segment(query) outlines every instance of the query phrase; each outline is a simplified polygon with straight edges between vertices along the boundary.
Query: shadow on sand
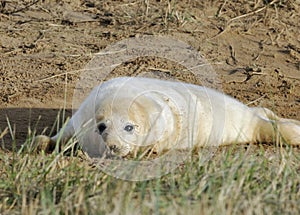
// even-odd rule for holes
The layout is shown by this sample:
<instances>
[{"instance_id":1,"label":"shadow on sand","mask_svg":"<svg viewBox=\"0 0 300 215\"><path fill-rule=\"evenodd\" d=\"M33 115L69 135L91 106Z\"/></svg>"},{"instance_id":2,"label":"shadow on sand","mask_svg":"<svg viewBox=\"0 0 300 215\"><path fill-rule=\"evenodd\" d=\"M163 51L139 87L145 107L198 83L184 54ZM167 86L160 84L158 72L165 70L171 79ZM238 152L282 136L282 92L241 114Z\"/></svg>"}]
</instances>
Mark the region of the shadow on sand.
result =
<instances>
[{"instance_id":1,"label":"shadow on sand","mask_svg":"<svg viewBox=\"0 0 300 215\"><path fill-rule=\"evenodd\" d=\"M18 148L30 137L30 133L41 134L47 134L45 135L55 134L58 129L66 119L72 115L72 110L70 109L63 111L59 109L28 108L0 108L0 137L2 133L3 138L0 138L0 146L1 147L7 150L11 150L15 147ZM7 134L3 136L3 132ZM7 132L3 131L7 130Z\"/></svg>"}]
</instances>

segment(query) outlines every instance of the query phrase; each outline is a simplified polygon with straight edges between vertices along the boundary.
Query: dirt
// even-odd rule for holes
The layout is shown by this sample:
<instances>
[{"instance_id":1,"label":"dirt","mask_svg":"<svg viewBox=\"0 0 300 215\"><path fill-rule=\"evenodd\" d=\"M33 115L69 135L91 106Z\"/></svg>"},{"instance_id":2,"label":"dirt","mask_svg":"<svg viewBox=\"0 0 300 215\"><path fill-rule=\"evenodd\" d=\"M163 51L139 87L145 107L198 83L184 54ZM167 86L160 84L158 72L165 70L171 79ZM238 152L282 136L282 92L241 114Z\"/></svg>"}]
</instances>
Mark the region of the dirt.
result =
<instances>
[{"instance_id":1,"label":"dirt","mask_svg":"<svg viewBox=\"0 0 300 215\"><path fill-rule=\"evenodd\" d=\"M211 64L219 79L218 88L232 96L251 106L263 106L271 109L281 116L300 120L300 1L277 0L269 1L258 0L248 1L244 0L226 1L196 1L191 0L173 1L150 1L64 0L60 1L46 0L0 0L0 134L2 147L11 148L14 142L18 147L33 133L50 133L58 128L66 117L72 114L72 102L74 89L79 79L81 70L100 52L111 45L126 38L138 38L144 35L169 36L186 43L198 51ZM123 75L136 76L143 72L149 72L156 77L168 79L172 78L192 83L196 82L194 77L183 72L184 68L176 63L156 57L134 59L117 66L105 79ZM63 113L58 120L59 124L54 126L58 113Z\"/></svg>"}]
</instances>

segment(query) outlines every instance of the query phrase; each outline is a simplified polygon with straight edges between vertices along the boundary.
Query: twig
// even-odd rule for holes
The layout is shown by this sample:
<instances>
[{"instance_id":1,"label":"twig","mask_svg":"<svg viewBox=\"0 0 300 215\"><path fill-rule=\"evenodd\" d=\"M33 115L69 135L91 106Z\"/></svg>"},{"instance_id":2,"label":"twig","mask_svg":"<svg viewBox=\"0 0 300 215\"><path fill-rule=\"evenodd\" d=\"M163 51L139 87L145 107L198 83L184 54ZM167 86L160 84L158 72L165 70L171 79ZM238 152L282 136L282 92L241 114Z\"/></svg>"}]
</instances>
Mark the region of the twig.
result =
<instances>
[{"instance_id":1,"label":"twig","mask_svg":"<svg viewBox=\"0 0 300 215\"><path fill-rule=\"evenodd\" d=\"M58 74L48 77L37 80L36 81L36 82L40 82L44 81L58 77L63 76L69 74L75 73L83 71L86 71L84 69L82 70L69 71Z\"/></svg>"},{"instance_id":2,"label":"twig","mask_svg":"<svg viewBox=\"0 0 300 215\"><path fill-rule=\"evenodd\" d=\"M75 73L87 71L92 70L99 70L104 68L102 67L96 67L94 68L90 68L77 70L69 71L58 74L52 76L37 80L34 81L36 82L40 82L44 81L58 77L63 76L69 74L75 74ZM121 65L120 63L118 64L111 65L111 67L115 67Z\"/></svg>"},{"instance_id":3,"label":"twig","mask_svg":"<svg viewBox=\"0 0 300 215\"><path fill-rule=\"evenodd\" d=\"M3 14L9 15L20 12L27 9L28 8L39 2L41 0L36 0L34 1L30 3L29 3L23 7L15 10L13 11L2 12L5 13Z\"/></svg>"},{"instance_id":4,"label":"twig","mask_svg":"<svg viewBox=\"0 0 300 215\"><path fill-rule=\"evenodd\" d=\"M227 2L227 0L225 0L223 4L222 4L217 12L216 17L219 17L221 14L223 9Z\"/></svg>"},{"instance_id":5,"label":"twig","mask_svg":"<svg viewBox=\"0 0 300 215\"><path fill-rule=\"evenodd\" d=\"M284 77L295 80L300 80L300 77L286 76Z\"/></svg>"},{"instance_id":6,"label":"twig","mask_svg":"<svg viewBox=\"0 0 300 215\"><path fill-rule=\"evenodd\" d=\"M279 0L273 0L273 1L263 7L249 13L244 14L233 18L228 21L228 23L229 23L235 20L249 16L256 14L264 10L269 6L274 4Z\"/></svg>"},{"instance_id":7,"label":"twig","mask_svg":"<svg viewBox=\"0 0 300 215\"><path fill-rule=\"evenodd\" d=\"M223 29L218 33L214 36L209 39L213 39L218 37L227 31L227 30L230 25L230 23L238 19L239 19L249 16L256 14L264 10L269 6L274 4L279 0L273 0L273 1L263 7L249 13L238 16L230 19L226 24L225 28Z\"/></svg>"},{"instance_id":8,"label":"twig","mask_svg":"<svg viewBox=\"0 0 300 215\"><path fill-rule=\"evenodd\" d=\"M264 94L264 95L258 98L253 101L250 102L246 104L247 106L256 102L267 96L267 94Z\"/></svg>"},{"instance_id":9,"label":"twig","mask_svg":"<svg viewBox=\"0 0 300 215\"><path fill-rule=\"evenodd\" d=\"M149 67L147 69L154 71L166 72L170 72L170 70L161 68Z\"/></svg>"},{"instance_id":10,"label":"twig","mask_svg":"<svg viewBox=\"0 0 300 215\"><path fill-rule=\"evenodd\" d=\"M8 128L7 126L4 130L5 131L1 131L3 132L0 134L0 139L2 139L8 132Z\"/></svg>"},{"instance_id":11,"label":"twig","mask_svg":"<svg viewBox=\"0 0 300 215\"><path fill-rule=\"evenodd\" d=\"M149 11L149 0L145 0L144 2L146 6L145 14L147 18L148 17Z\"/></svg>"},{"instance_id":12,"label":"twig","mask_svg":"<svg viewBox=\"0 0 300 215\"><path fill-rule=\"evenodd\" d=\"M97 53L94 54L94 56L108 55L118 53L124 52L128 49L125 48L120 50L114 51L108 51L110 52L105 51L101 51Z\"/></svg>"},{"instance_id":13,"label":"twig","mask_svg":"<svg viewBox=\"0 0 300 215\"><path fill-rule=\"evenodd\" d=\"M230 56L232 59L234 64L238 63L237 62L235 51L232 45L229 45L230 55Z\"/></svg>"}]
</instances>

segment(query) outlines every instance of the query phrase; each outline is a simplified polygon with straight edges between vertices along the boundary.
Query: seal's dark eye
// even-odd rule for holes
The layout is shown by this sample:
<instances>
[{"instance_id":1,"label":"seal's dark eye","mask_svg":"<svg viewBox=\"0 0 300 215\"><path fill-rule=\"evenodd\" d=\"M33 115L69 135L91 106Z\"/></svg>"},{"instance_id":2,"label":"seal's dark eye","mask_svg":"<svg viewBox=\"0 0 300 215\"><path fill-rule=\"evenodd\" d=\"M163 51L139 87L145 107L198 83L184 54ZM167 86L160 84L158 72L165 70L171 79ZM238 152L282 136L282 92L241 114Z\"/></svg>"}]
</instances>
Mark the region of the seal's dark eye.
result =
<instances>
[{"instance_id":1,"label":"seal's dark eye","mask_svg":"<svg viewBox=\"0 0 300 215\"><path fill-rule=\"evenodd\" d=\"M129 132L133 131L134 127L133 125L126 125L124 128L125 131Z\"/></svg>"}]
</instances>

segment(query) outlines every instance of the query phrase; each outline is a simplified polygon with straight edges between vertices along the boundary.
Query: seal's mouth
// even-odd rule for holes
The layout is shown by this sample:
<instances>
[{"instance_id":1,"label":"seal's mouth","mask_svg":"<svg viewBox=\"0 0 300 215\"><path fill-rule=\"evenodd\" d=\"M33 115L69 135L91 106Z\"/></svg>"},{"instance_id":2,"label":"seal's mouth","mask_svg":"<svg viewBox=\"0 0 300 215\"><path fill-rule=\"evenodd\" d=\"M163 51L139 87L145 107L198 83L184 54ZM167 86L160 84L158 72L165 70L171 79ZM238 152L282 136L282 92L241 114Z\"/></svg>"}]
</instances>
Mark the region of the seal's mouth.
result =
<instances>
[{"instance_id":1,"label":"seal's mouth","mask_svg":"<svg viewBox=\"0 0 300 215\"><path fill-rule=\"evenodd\" d=\"M110 151L114 154L114 155L123 157L127 156L130 152L130 147L129 145L119 146L115 145L112 145L108 146Z\"/></svg>"},{"instance_id":2,"label":"seal's mouth","mask_svg":"<svg viewBox=\"0 0 300 215\"><path fill-rule=\"evenodd\" d=\"M119 151L120 153L120 151L119 147L118 149L116 145L111 145L113 146L109 146L109 149L115 154L117 154Z\"/></svg>"},{"instance_id":3,"label":"seal's mouth","mask_svg":"<svg viewBox=\"0 0 300 215\"><path fill-rule=\"evenodd\" d=\"M109 141L107 141L107 139L108 133L105 133L101 135L105 145L108 153L113 155L116 156L124 157L128 155L130 153L131 149L130 145L126 144L122 145L119 144L119 145L112 143Z\"/></svg>"}]
</instances>

